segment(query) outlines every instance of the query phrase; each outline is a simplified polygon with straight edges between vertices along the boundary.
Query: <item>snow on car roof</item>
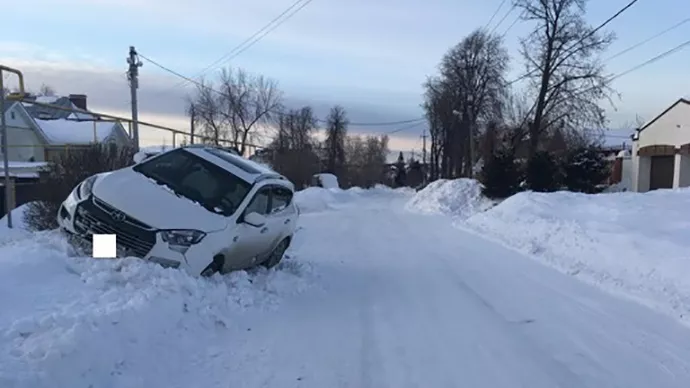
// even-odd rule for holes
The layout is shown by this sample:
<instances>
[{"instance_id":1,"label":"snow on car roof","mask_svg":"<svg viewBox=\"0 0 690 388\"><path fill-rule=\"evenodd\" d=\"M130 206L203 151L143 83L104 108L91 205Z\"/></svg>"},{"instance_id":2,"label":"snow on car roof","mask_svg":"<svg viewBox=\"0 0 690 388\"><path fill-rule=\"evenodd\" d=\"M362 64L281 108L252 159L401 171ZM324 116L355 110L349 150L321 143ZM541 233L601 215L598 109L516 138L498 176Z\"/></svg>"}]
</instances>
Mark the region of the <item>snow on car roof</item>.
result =
<instances>
[{"instance_id":1,"label":"snow on car roof","mask_svg":"<svg viewBox=\"0 0 690 388\"><path fill-rule=\"evenodd\" d=\"M267 173L276 174L276 172L268 169L248 160L224 150L212 147L183 147L184 150L209 161L231 172L235 175L248 182L252 183L260 176Z\"/></svg>"},{"instance_id":2,"label":"snow on car roof","mask_svg":"<svg viewBox=\"0 0 690 388\"><path fill-rule=\"evenodd\" d=\"M251 174L256 175L267 173L275 174L276 172L260 164L227 151L217 148L205 148L206 152L233 164L247 172Z\"/></svg>"}]
</instances>

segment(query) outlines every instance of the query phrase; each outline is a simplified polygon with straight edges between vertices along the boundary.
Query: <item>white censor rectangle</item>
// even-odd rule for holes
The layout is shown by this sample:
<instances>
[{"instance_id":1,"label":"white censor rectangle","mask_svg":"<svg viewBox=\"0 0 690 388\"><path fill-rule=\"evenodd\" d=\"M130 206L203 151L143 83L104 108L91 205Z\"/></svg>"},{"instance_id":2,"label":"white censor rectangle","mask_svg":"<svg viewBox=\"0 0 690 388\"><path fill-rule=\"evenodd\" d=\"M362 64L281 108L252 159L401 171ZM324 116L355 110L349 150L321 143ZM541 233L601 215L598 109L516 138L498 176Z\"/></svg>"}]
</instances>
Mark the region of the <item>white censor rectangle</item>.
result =
<instances>
[{"instance_id":1,"label":"white censor rectangle","mask_svg":"<svg viewBox=\"0 0 690 388\"><path fill-rule=\"evenodd\" d=\"M117 258L117 234L92 234L92 258Z\"/></svg>"}]
</instances>

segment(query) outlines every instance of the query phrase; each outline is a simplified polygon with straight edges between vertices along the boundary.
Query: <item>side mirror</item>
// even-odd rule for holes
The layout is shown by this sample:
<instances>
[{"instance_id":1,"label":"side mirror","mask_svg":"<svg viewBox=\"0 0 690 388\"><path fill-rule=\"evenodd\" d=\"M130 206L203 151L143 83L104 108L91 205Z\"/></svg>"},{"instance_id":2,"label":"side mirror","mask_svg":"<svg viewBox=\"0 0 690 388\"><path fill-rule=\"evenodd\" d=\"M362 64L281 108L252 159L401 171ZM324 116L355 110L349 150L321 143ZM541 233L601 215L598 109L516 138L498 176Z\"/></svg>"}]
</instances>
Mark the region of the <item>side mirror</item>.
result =
<instances>
[{"instance_id":1,"label":"side mirror","mask_svg":"<svg viewBox=\"0 0 690 388\"><path fill-rule=\"evenodd\" d=\"M243 222L249 225L256 227L260 227L266 224L267 219L266 218L266 217L256 212L252 212L250 213L245 215L244 218Z\"/></svg>"},{"instance_id":2,"label":"side mirror","mask_svg":"<svg viewBox=\"0 0 690 388\"><path fill-rule=\"evenodd\" d=\"M136 164L140 163L146 159L147 158L147 154L141 150L133 155L133 160Z\"/></svg>"}]
</instances>

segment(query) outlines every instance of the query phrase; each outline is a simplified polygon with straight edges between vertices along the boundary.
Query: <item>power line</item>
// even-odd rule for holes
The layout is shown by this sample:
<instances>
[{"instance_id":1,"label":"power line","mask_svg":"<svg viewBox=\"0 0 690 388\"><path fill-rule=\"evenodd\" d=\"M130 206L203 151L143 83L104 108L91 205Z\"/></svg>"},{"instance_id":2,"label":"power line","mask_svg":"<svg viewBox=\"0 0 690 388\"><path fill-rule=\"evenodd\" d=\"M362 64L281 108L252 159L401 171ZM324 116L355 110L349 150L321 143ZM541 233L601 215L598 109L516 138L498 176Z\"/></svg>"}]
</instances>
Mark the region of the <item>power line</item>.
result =
<instances>
[{"instance_id":1,"label":"power line","mask_svg":"<svg viewBox=\"0 0 690 388\"><path fill-rule=\"evenodd\" d=\"M248 38L235 47L230 51L219 58L203 69L191 78L197 78L201 76L218 64L224 61L229 61L245 51L278 27L288 20L298 12L308 5L312 0L298 0L293 3L281 13ZM183 86L189 81L184 80L173 87ZM293 11L301 2L303 4Z\"/></svg>"},{"instance_id":2,"label":"power line","mask_svg":"<svg viewBox=\"0 0 690 388\"><path fill-rule=\"evenodd\" d=\"M502 0L502 1L496 9L489 20L486 24L484 28L487 29L492 22L495 17L496 17L498 13L506 2L508 0Z\"/></svg>"},{"instance_id":3,"label":"power line","mask_svg":"<svg viewBox=\"0 0 690 388\"><path fill-rule=\"evenodd\" d=\"M656 62L664 58L689 46L690 46L690 39L682 43L635 66L627 70L617 74L608 79L608 82L611 82L640 69ZM598 87L594 86L575 92L570 98L596 89ZM532 105L525 118L526 123L527 118L536 107L537 102L535 101Z\"/></svg>"},{"instance_id":4,"label":"power line","mask_svg":"<svg viewBox=\"0 0 690 388\"><path fill-rule=\"evenodd\" d=\"M576 47L590 37L614 20L634 5L639 0L631 0L628 4L591 31L581 38L575 43L570 47L564 51L569 51ZM533 70L521 76L516 79L506 83L506 87L520 81L521 80L531 76L539 70L534 68Z\"/></svg>"},{"instance_id":5,"label":"power line","mask_svg":"<svg viewBox=\"0 0 690 388\"><path fill-rule=\"evenodd\" d=\"M502 35L502 38L505 38L510 30L519 22L522 17L522 16L524 13L524 12L520 14L515 18L515 19L504 32Z\"/></svg>"},{"instance_id":6,"label":"power line","mask_svg":"<svg viewBox=\"0 0 690 388\"><path fill-rule=\"evenodd\" d=\"M613 55L606 60L608 61L618 57L655 39L689 22L690 22L690 18L686 18L678 23L652 36L621 51Z\"/></svg>"},{"instance_id":7,"label":"power line","mask_svg":"<svg viewBox=\"0 0 690 388\"><path fill-rule=\"evenodd\" d=\"M690 39L656 56L630 69L618 74L611 79L611 81L647 66L656 62L685 48L690 46Z\"/></svg>"},{"instance_id":8,"label":"power line","mask_svg":"<svg viewBox=\"0 0 690 388\"><path fill-rule=\"evenodd\" d=\"M489 33L490 34L492 34L505 20L513 11L516 7L514 4L499 21L493 28Z\"/></svg>"},{"instance_id":9,"label":"power line","mask_svg":"<svg viewBox=\"0 0 690 388\"><path fill-rule=\"evenodd\" d=\"M213 92L221 96L229 97L226 94L211 87L181 74L155 61L140 53L139 52L139 57L159 68L198 86L199 87ZM351 122L350 125L357 126L386 126L407 124L423 120L420 118L414 118L415 119L385 122ZM270 111L270 113L282 116L287 114L285 112L277 111ZM324 123L328 121L320 119L316 121Z\"/></svg>"},{"instance_id":10,"label":"power line","mask_svg":"<svg viewBox=\"0 0 690 388\"><path fill-rule=\"evenodd\" d=\"M383 135L388 135L400 132L414 128L422 124L426 124L426 117L422 118L416 120L420 122L418 122L412 123L414 124L409 125L390 131L384 133Z\"/></svg>"}]
</instances>

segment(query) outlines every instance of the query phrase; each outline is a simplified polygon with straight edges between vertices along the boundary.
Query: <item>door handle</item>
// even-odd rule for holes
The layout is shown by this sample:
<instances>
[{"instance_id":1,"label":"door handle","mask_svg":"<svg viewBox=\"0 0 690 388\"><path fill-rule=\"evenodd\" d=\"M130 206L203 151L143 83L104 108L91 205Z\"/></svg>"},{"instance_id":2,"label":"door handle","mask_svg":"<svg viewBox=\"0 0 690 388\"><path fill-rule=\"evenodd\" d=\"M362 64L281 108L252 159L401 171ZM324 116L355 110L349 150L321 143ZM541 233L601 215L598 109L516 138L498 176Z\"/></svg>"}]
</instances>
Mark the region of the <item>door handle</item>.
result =
<instances>
[{"instance_id":1,"label":"door handle","mask_svg":"<svg viewBox=\"0 0 690 388\"><path fill-rule=\"evenodd\" d=\"M286 219L284 222L285 226L286 225L290 222L290 219Z\"/></svg>"},{"instance_id":2,"label":"door handle","mask_svg":"<svg viewBox=\"0 0 690 388\"><path fill-rule=\"evenodd\" d=\"M268 227L265 227L261 229L260 233L262 233L262 234L268 231Z\"/></svg>"}]
</instances>

